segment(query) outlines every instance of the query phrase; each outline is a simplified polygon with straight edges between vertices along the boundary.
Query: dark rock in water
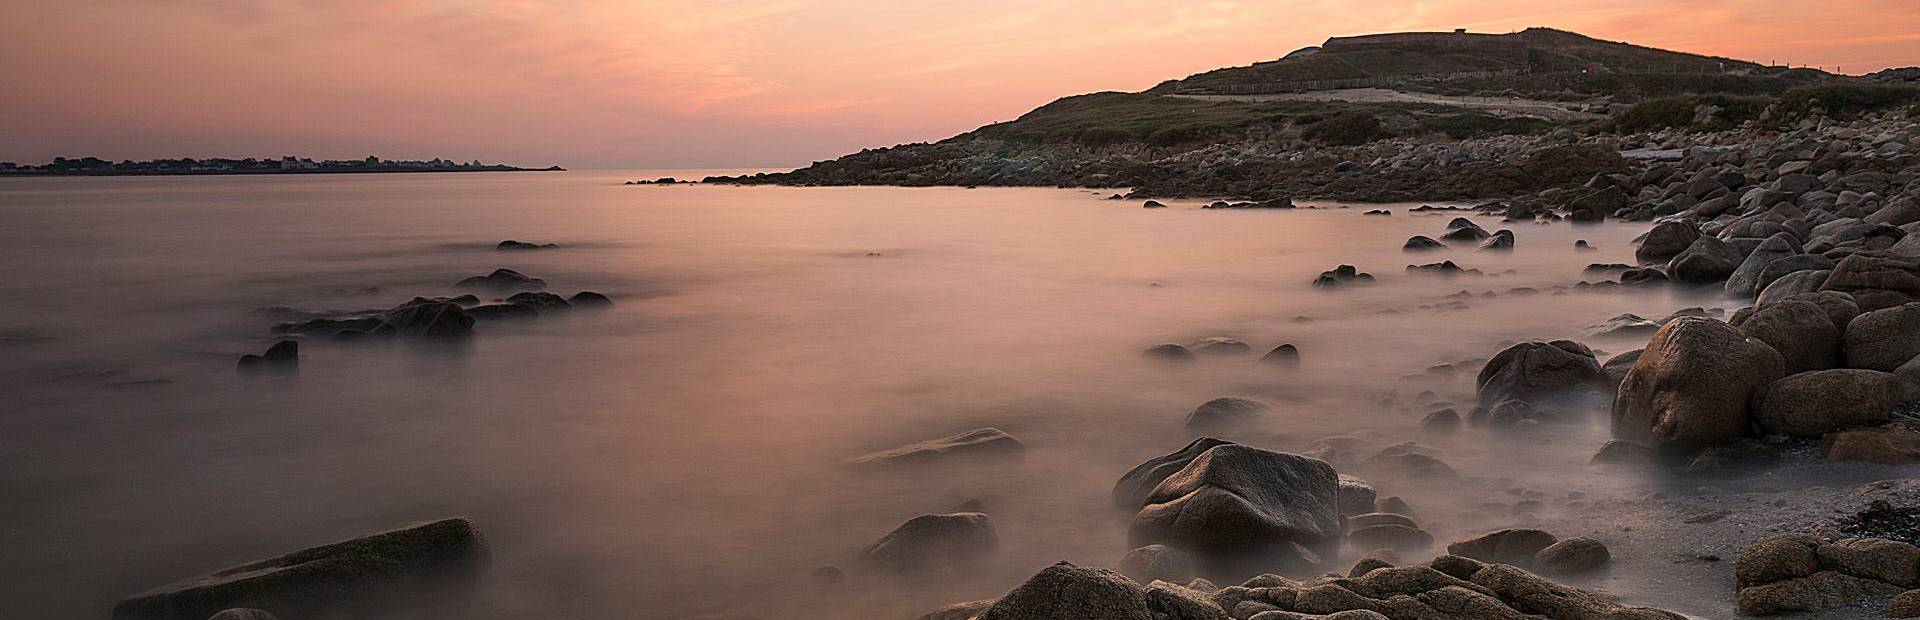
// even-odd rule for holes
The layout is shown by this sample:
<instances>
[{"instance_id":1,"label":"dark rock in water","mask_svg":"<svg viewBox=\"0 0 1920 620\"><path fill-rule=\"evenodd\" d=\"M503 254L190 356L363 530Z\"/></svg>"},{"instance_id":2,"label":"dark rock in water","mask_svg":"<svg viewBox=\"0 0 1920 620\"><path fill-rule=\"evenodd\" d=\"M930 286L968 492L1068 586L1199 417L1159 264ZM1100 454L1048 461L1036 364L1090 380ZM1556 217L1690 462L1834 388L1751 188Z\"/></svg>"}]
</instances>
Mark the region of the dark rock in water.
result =
<instances>
[{"instance_id":1,"label":"dark rock in water","mask_svg":"<svg viewBox=\"0 0 1920 620\"><path fill-rule=\"evenodd\" d=\"M501 268L485 276L474 276L459 281L453 286L465 289L478 289L497 292L509 292L525 290L540 290L546 288L546 283L543 279L530 277L514 270Z\"/></svg>"},{"instance_id":2,"label":"dark rock in water","mask_svg":"<svg viewBox=\"0 0 1920 620\"><path fill-rule=\"evenodd\" d=\"M1448 224L1446 233L1441 236L1442 241L1465 241L1477 243L1490 235L1485 229L1465 218L1456 218Z\"/></svg>"},{"instance_id":3,"label":"dark rock in water","mask_svg":"<svg viewBox=\"0 0 1920 620\"><path fill-rule=\"evenodd\" d=\"M1576 241L1573 247L1577 250L1586 251L1597 251L1597 248L1593 247L1586 240L1582 239Z\"/></svg>"},{"instance_id":4,"label":"dark rock in water","mask_svg":"<svg viewBox=\"0 0 1920 620\"><path fill-rule=\"evenodd\" d=\"M1604 221L1607 215L1615 212L1627 206L1629 198L1623 190L1617 186L1609 186L1594 190L1578 197L1568 204L1569 218L1576 223L1598 223Z\"/></svg>"},{"instance_id":5,"label":"dark rock in water","mask_svg":"<svg viewBox=\"0 0 1920 620\"><path fill-rule=\"evenodd\" d=\"M541 292L521 292L508 297L506 301L513 304L528 306L543 312L566 310L571 308L571 304L563 298L553 293Z\"/></svg>"},{"instance_id":6,"label":"dark rock in water","mask_svg":"<svg viewBox=\"0 0 1920 620\"><path fill-rule=\"evenodd\" d=\"M432 300L424 298L416 298L382 314L379 320L398 335L410 337L435 338L452 338L463 337L471 334L474 320L462 307L453 302Z\"/></svg>"},{"instance_id":7,"label":"dark rock in water","mask_svg":"<svg viewBox=\"0 0 1920 620\"><path fill-rule=\"evenodd\" d=\"M1774 260L1763 268L1754 284L1754 293L1758 294L1766 290L1770 285L1788 275L1799 271L1818 270L1830 271L1834 265L1832 261L1821 255L1809 254L1795 254ZM1806 292L1817 290L1817 285L1824 282L1824 276L1820 282Z\"/></svg>"},{"instance_id":8,"label":"dark rock in water","mask_svg":"<svg viewBox=\"0 0 1920 620\"><path fill-rule=\"evenodd\" d=\"M1380 209L1376 209L1374 210L1369 210L1363 213L1363 215L1370 216L1389 216L1393 214L1390 210Z\"/></svg>"},{"instance_id":9,"label":"dark rock in water","mask_svg":"<svg viewBox=\"0 0 1920 620\"><path fill-rule=\"evenodd\" d=\"M1583 400L1605 392L1608 385L1605 375L1590 349L1577 343L1563 340L1550 343L1538 342L1519 343L1504 350L1488 361L1476 378L1476 390L1480 404L1487 406L1509 399L1537 402Z\"/></svg>"},{"instance_id":10,"label":"dark rock in water","mask_svg":"<svg viewBox=\"0 0 1920 620\"><path fill-rule=\"evenodd\" d=\"M1702 235L1669 262L1667 272L1674 281L1695 285L1704 285L1722 282L1737 269L1743 258L1739 250L1719 239Z\"/></svg>"},{"instance_id":11,"label":"dark rock in water","mask_svg":"<svg viewBox=\"0 0 1920 620\"><path fill-rule=\"evenodd\" d=\"M1646 264L1664 264L1690 247L1701 236L1698 228L1691 223L1680 221L1665 221L1657 224L1645 235L1635 253L1636 260Z\"/></svg>"},{"instance_id":12,"label":"dark rock in water","mask_svg":"<svg viewBox=\"0 0 1920 620\"><path fill-rule=\"evenodd\" d=\"M272 345L263 355L243 355L238 363L239 370L287 369L298 368L298 342L293 340L281 340Z\"/></svg>"},{"instance_id":13,"label":"dark rock in water","mask_svg":"<svg viewBox=\"0 0 1920 620\"><path fill-rule=\"evenodd\" d=\"M591 291L581 291L566 299L571 307L582 309L599 309L612 307L613 303L610 298L603 294Z\"/></svg>"},{"instance_id":14,"label":"dark rock in water","mask_svg":"<svg viewBox=\"0 0 1920 620\"><path fill-rule=\"evenodd\" d=\"M1604 274L1614 272L1622 272L1633 270L1634 266L1621 263L1593 263L1588 265L1583 269L1582 273L1586 275Z\"/></svg>"},{"instance_id":15,"label":"dark rock in water","mask_svg":"<svg viewBox=\"0 0 1920 620\"><path fill-rule=\"evenodd\" d=\"M1156 620L1148 605L1146 593L1140 586L1117 572L1098 568L1083 568L1064 561L1043 570L1001 598L978 616L978 620L1073 620L1077 619L1126 620Z\"/></svg>"},{"instance_id":16,"label":"dark rock in water","mask_svg":"<svg viewBox=\"0 0 1920 620\"><path fill-rule=\"evenodd\" d=\"M1447 550L1448 554L1491 563L1515 565L1525 567L1532 565L1534 557L1542 550L1558 542L1557 537L1547 532L1534 529L1503 529L1469 539L1458 541L1448 545Z\"/></svg>"},{"instance_id":17,"label":"dark rock in water","mask_svg":"<svg viewBox=\"0 0 1920 620\"><path fill-rule=\"evenodd\" d=\"M1541 550L1533 556L1532 565L1542 573L1554 575L1578 575L1592 572L1604 567L1610 563L1611 558L1609 549L1602 543L1594 539L1583 537L1575 537L1558 541Z\"/></svg>"},{"instance_id":18,"label":"dark rock in water","mask_svg":"<svg viewBox=\"0 0 1920 620\"><path fill-rule=\"evenodd\" d=\"M1340 542L1337 473L1325 461L1231 444L1212 447L1154 489L1129 529L1129 541L1136 546L1158 543L1195 552L1205 558L1218 559L1267 555L1297 546L1310 550L1334 550Z\"/></svg>"},{"instance_id":19,"label":"dark rock in water","mask_svg":"<svg viewBox=\"0 0 1920 620\"><path fill-rule=\"evenodd\" d=\"M1155 200L1148 200L1143 203L1142 207L1151 209L1156 208L1165 208L1168 206Z\"/></svg>"},{"instance_id":20,"label":"dark rock in water","mask_svg":"<svg viewBox=\"0 0 1920 620\"><path fill-rule=\"evenodd\" d=\"M1193 343L1190 348L1193 353L1213 355L1236 355L1250 353L1251 347L1246 343L1232 338L1215 336L1203 338Z\"/></svg>"},{"instance_id":21,"label":"dark rock in water","mask_svg":"<svg viewBox=\"0 0 1920 620\"><path fill-rule=\"evenodd\" d=\"M1852 427L1873 425L1887 422L1891 411L1904 400L1903 387L1897 377L1891 373L1860 369L1833 369L1805 372L1788 376L1767 387L1755 413L1755 421L1768 433L1792 436L1815 437Z\"/></svg>"},{"instance_id":22,"label":"dark rock in water","mask_svg":"<svg viewBox=\"0 0 1920 620\"><path fill-rule=\"evenodd\" d=\"M1515 236L1510 230L1502 229L1495 232L1480 245L1481 250L1509 251L1515 248Z\"/></svg>"},{"instance_id":23,"label":"dark rock in water","mask_svg":"<svg viewBox=\"0 0 1920 620\"><path fill-rule=\"evenodd\" d=\"M1405 552L1417 552L1432 547L1434 540L1431 534L1417 527L1394 524L1384 524L1355 528L1348 534L1348 545L1353 548L1372 549L1386 549Z\"/></svg>"},{"instance_id":24,"label":"dark rock in water","mask_svg":"<svg viewBox=\"0 0 1920 620\"><path fill-rule=\"evenodd\" d=\"M1407 270L1411 272L1424 272L1450 276L1465 275L1482 275L1481 271L1477 269L1465 269L1450 260L1441 262L1422 265L1408 265Z\"/></svg>"},{"instance_id":25,"label":"dark rock in water","mask_svg":"<svg viewBox=\"0 0 1920 620\"><path fill-rule=\"evenodd\" d=\"M1728 278L1724 287L1728 294L1743 299L1755 297L1762 289L1760 284L1761 276L1765 269L1775 262L1798 254L1798 249L1790 232L1780 232L1763 241L1748 254Z\"/></svg>"},{"instance_id":26,"label":"dark rock in water","mask_svg":"<svg viewBox=\"0 0 1920 620\"><path fill-rule=\"evenodd\" d=\"M1323 272L1311 283L1316 287L1328 288L1360 283L1372 283L1374 280L1373 276L1367 273L1359 272L1353 265L1341 265L1333 270Z\"/></svg>"},{"instance_id":27,"label":"dark rock in water","mask_svg":"<svg viewBox=\"0 0 1920 620\"><path fill-rule=\"evenodd\" d=\"M823 565L814 569L809 575L812 580L818 583L829 584L836 584L845 580L845 574L843 570L836 566L830 565Z\"/></svg>"},{"instance_id":28,"label":"dark rock in water","mask_svg":"<svg viewBox=\"0 0 1920 620\"><path fill-rule=\"evenodd\" d=\"M895 572L925 574L955 572L964 572L977 566L992 555L998 547L997 534L987 515L975 512L940 515L922 515L909 520L863 550L859 556L862 560Z\"/></svg>"},{"instance_id":29,"label":"dark rock in water","mask_svg":"<svg viewBox=\"0 0 1920 620\"><path fill-rule=\"evenodd\" d=\"M1180 344L1166 343L1153 346L1144 351L1144 355L1150 358L1173 361L1189 361L1194 359L1193 352Z\"/></svg>"},{"instance_id":30,"label":"dark rock in water","mask_svg":"<svg viewBox=\"0 0 1920 620\"><path fill-rule=\"evenodd\" d=\"M339 319L323 318L291 323L283 323L270 328L273 334L295 334L319 336L329 336L341 331L352 330L371 332L381 326L382 322L379 318L369 317Z\"/></svg>"},{"instance_id":31,"label":"dark rock in water","mask_svg":"<svg viewBox=\"0 0 1920 620\"><path fill-rule=\"evenodd\" d=\"M1827 280L1819 289L1850 293L1864 313L1920 301L1920 260L1890 255L1873 255L1856 253L1843 258L1836 264Z\"/></svg>"},{"instance_id":32,"label":"dark rock in water","mask_svg":"<svg viewBox=\"0 0 1920 620\"><path fill-rule=\"evenodd\" d=\"M464 583L477 576L489 558L487 546L476 527L466 519L448 519L300 551L291 554L223 570L204 577L156 589L118 602L111 615L117 620L204 620L219 611L235 608L261 608L294 618L351 617L384 617L379 613L368 613L384 603L401 602L420 591Z\"/></svg>"},{"instance_id":33,"label":"dark rock in water","mask_svg":"<svg viewBox=\"0 0 1920 620\"><path fill-rule=\"evenodd\" d=\"M1841 354L1842 333L1834 325L1826 310L1811 301L1795 300L1784 300L1756 308L1733 323L1744 334L1766 343L1782 355L1787 375L1838 366Z\"/></svg>"},{"instance_id":34,"label":"dark rock in water","mask_svg":"<svg viewBox=\"0 0 1920 620\"><path fill-rule=\"evenodd\" d=\"M1199 576L1198 561L1188 553L1162 545L1155 544L1133 549L1127 552L1120 561L1120 572L1141 582L1164 581L1175 583L1185 583Z\"/></svg>"},{"instance_id":35,"label":"dark rock in water","mask_svg":"<svg viewBox=\"0 0 1920 620\"><path fill-rule=\"evenodd\" d=\"M855 464L904 463L921 462L965 454L998 455L1018 454L1024 452L1024 444L1009 434L994 428L981 428L950 436L911 444L892 449L871 453L851 460Z\"/></svg>"},{"instance_id":36,"label":"dark rock in water","mask_svg":"<svg viewBox=\"0 0 1920 620\"><path fill-rule=\"evenodd\" d=\"M1630 313L1617 316L1602 324L1589 327L1586 331L1589 335L1600 337L1646 337L1658 330L1661 324Z\"/></svg>"},{"instance_id":37,"label":"dark rock in water","mask_svg":"<svg viewBox=\"0 0 1920 620\"><path fill-rule=\"evenodd\" d=\"M1624 378L1612 411L1613 436L1662 448L1682 448L1722 443L1748 434L1750 404L1758 401L1766 386L1784 376L1784 362L1780 354L1761 341L1747 337L1727 323L1707 318L1679 317L1659 330Z\"/></svg>"},{"instance_id":38,"label":"dark rock in water","mask_svg":"<svg viewBox=\"0 0 1920 620\"><path fill-rule=\"evenodd\" d=\"M1438 250L1447 248L1446 244L1426 236L1415 236L1408 239L1403 246L1403 251L1423 251Z\"/></svg>"},{"instance_id":39,"label":"dark rock in water","mask_svg":"<svg viewBox=\"0 0 1920 620\"><path fill-rule=\"evenodd\" d=\"M1369 482L1354 476L1342 474L1338 476L1338 508L1342 515L1352 515L1365 514L1374 512L1377 498L1377 491Z\"/></svg>"},{"instance_id":40,"label":"dark rock in water","mask_svg":"<svg viewBox=\"0 0 1920 620\"><path fill-rule=\"evenodd\" d=\"M1623 381L1627 372L1639 358L1643 352L1643 349L1634 349L1614 356L1602 365L1602 369L1607 377L1613 392L1617 392L1618 385Z\"/></svg>"},{"instance_id":41,"label":"dark rock in water","mask_svg":"<svg viewBox=\"0 0 1920 620\"><path fill-rule=\"evenodd\" d=\"M1248 399L1224 397L1208 401L1200 405L1187 416L1185 426L1188 430L1198 432L1208 432L1230 429L1265 416L1269 409L1264 403Z\"/></svg>"},{"instance_id":42,"label":"dark rock in water","mask_svg":"<svg viewBox=\"0 0 1920 620\"><path fill-rule=\"evenodd\" d=\"M1621 274L1620 279L1621 285L1639 287L1665 285L1669 280L1668 275L1659 269L1650 267L1639 269L1630 269Z\"/></svg>"},{"instance_id":43,"label":"dark rock in water","mask_svg":"<svg viewBox=\"0 0 1920 620\"><path fill-rule=\"evenodd\" d=\"M1155 488L1168 477L1183 469L1202 453L1217 446L1234 444L1232 442L1211 437L1202 437L1191 442L1178 451L1148 460L1130 470L1116 482L1112 495L1116 507L1127 510L1136 510L1145 505L1147 499Z\"/></svg>"},{"instance_id":44,"label":"dark rock in water","mask_svg":"<svg viewBox=\"0 0 1920 620\"><path fill-rule=\"evenodd\" d=\"M503 320L537 318L541 312L535 307L530 305L511 303L483 305L465 309L477 321Z\"/></svg>"},{"instance_id":45,"label":"dark rock in water","mask_svg":"<svg viewBox=\"0 0 1920 620\"><path fill-rule=\"evenodd\" d=\"M1280 344L1261 357L1260 362L1270 364L1289 367L1297 367L1300 363L1299 352L1294 344Z\"/></svg>"},{"instance_id":46,"label":"dark rock in water","mask_svg":"<svg viewBox=\"0 0 1920 620\"><path fill-rule=\"evenodd\" d=\"M1920 303L1910 303L1904 305L1864 312L1849 322L1845 330L1843 348L1847 367L1893 372L1920 354Z\"/></svg>"},{"instance_id":47,"label":"dark rock in water","mask_svg":"<svg viewBox=\"0 0 1920 620\"><path fill-rule=\"evenodd\" d=\"M555 249L559 247L557 244L551 243L544 243L546 244L522 242L515 240L505 240L496 245L496 250L508 251L511 250L528 250Z\"/></svg>"},{"instance_id":48,"label":"dark rock in water","mask_svg":"<svg viewBox=\"0 0 1920 620\"><path fill-rule=\"evenodd\" d=\"M1422 421L1422 429L1428 432L1439 433L1450 433L1455 431L1460 427L1462 420L1458 413L1453 408L1445 408L1428 413Z\"/></svg>"}]
</instances>

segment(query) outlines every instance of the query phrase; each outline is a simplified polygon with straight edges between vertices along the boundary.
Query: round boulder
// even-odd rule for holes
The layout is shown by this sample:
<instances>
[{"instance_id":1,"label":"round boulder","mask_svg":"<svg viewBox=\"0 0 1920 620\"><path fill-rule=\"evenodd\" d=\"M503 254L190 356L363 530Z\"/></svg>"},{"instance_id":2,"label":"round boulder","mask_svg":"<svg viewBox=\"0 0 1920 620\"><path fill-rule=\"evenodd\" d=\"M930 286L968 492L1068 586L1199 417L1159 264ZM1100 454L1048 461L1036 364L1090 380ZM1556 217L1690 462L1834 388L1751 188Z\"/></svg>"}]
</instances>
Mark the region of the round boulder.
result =
<instances>
[{"instance_id":1,"label":"round boulder","mask_svg":"<svg viewBox=\"0 0 1920 620\"><path fill-rule=\"evenodd\" d=\"M1574 575L1586 573L1605 567L1610 561L1610 552L1604 544L1594 539L1583 537L1575 537L1558 541L1540 550L1533 558L1533 565L1539 572L1551 575Z\"/></svg>"},{"instance_id":2,"label":"round boulder","mask_svg":"<svg viewBox=\"0 0 1920 620\"><path fill-rule=\"evenodd\" d=\"M1636 259L1643 264L1665 263L1687 249L1700 235L1698 228L1691 223L1679 221L1665 221L1657 224L1645 235L1635 253Z\"/></svg>"},{"instance_id":3,"label":"round boulder","mask_svg":"<svg viewBox=\"0 0 1920 620\"><path fill-rule=\"evenodd\" d=\"M1717 283L1727 279L1739 266L1744 259L1738 249L1719 239L1707 236L1701 236L1668 263L1667 273L1673 281L1694 285L1703 285Z\"/></svg>"},{"instance_id":4,"label":"round boulder","mask_svg":"<svg viewBox=\"0 0 1920 620\"><path fill-rule=\"evenodd\" d=\"M1810 301L1788 300L1758 307L1751 313L1739 319L1736 324L1741 333L1766 343L1781 354L1788 374L1832 368L1839 364L1841 344L1841 332L1834 325L1827 311Z\"/></svg>"},{"instance_id":5,"label":"round boulder","mask_svg":"<svg viewBox=\"0 0 1920 620\"><path fill-rule=\"evenodd\" d=\"M1847 367L1891 372L1920 354L1920 303L1909 303L1903 305L1865 312L1852 320L1846 328L1843 346Z\"/></svg>"},{"instance_id":6,"label":"round boulder","mask_svg":"<svg viewBox=\"0 0 1920 620\"><path fill-rule=\"evenodd\" d=\"M1579 400L1607 391L1609 384L1603 370L1588 347L1570 341L1524 342L1506 348L1487 362L1475 380L1479 403L1489 406L1504 400L1515 399L1531 402Z\"/></svg>"},{"instance_id":7,"label":"round boulder","mask_svg":"<svg viewBox=\"0 0 1920 620\"><path fill-rule=\"evenodd\" d=\"M1845 428L1883 423L1888 419L1890 411L1902 401L1903 389L1897 377L1890 373L1857 369L1833 369L1804 372L1788 376L1768 386L1756 413L1757 421L1767 432L1792 436L1814 437Z\"/></svg>"},{"instance_id":8,"label":"round boulder","mask_svg":"<svg viewBox=\"0 0 1920 620\"><path fill-rule=\"evenodd\" d=\"M1725 442L1748 434L1749 410L1768 385L1784 376L1784 360L1768 344L1744 335L1727 323L1702 317L1678 317L1658 331L1623 380L1613 407L1612 428L1616 437L1661 448L1693 446Z\"/></svg>"},{"instance_id":9,"label":"round boulder","mask_svg":"<svg viewBox=\"0 0 1920 620\"><path fill-rule=\"evenodd\" d=\"M1187 416L1185 427L1192 431L1203 432L1229 429L1265 416L1269 409L1266 405L1258 401L1240 398L1224 397L1208 401L1200 405Z\"/></svg>"},{"instance_id":10,"label":"round boulder","mask_svg":"<svg viewBox=\"0 0 1920 620\"><path fill-rule=\"evenodd\" d=\"M1295 545L1316 551L1337 549L1341 536L1337 472L1321 460L1235 444L1211 448L1155 488L1129 528L1129 539L1134 545L1163 544L1215 558L1269 553Z\"/></svg>"}]
</instances>

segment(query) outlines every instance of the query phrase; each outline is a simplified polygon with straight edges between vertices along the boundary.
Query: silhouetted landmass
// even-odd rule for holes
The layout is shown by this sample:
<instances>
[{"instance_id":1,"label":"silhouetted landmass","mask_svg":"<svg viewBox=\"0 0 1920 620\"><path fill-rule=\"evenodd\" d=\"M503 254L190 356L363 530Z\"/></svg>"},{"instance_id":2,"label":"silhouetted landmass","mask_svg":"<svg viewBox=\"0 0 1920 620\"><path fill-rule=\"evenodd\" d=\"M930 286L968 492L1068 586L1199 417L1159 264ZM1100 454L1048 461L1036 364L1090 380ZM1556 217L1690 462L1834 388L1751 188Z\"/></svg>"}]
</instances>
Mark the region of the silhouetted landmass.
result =
<instances>
[{"instance_id":1,"label":"silhouetted landmass","mask_svg":"<svg viewBox=\"0 0 1920 620\"><path fill-rule=\"evenodd\" d=\"M71 158L59 157L46 164L32 166L0 161L0 176L92 176L282 174L377 173L558 171L565 170L557 165L544 168L525 168L502 164L490 164L474 161L464 163L436 158L431 160L383 160L372 156L356 160L323 160L287 156L276 159L247 158L243 159L214 158L202 159L187 158L113 162L94 157Z\"/></svg>"}]
</instances>

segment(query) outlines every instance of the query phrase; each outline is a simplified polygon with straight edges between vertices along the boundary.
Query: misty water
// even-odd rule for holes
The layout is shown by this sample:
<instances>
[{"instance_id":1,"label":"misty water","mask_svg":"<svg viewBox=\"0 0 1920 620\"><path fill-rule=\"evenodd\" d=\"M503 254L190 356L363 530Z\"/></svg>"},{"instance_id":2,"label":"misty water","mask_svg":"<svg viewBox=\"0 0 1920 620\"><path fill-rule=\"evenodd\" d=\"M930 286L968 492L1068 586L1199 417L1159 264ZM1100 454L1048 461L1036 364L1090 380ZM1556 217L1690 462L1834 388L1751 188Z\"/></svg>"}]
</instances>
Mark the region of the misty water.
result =
<instances>
[{"instance_id":1,"label":"misty water","mask_svg":"<svg viewBox=\"0 0 1920 620\"><path fill-rule=\"evenodd\" d=\"M621 186L620 181L668 173L562 173L0 180L0 393L0 575L10 618L104 617L118 598L217 569L431 518L470 516L488 536L495 560L480 601L484 617L660 617L724 611L782 617L906 617L947 603L996 596L1053 560L1113 567L1126 549L1127 514L1114 511L1108 493L1121 472L1190 441L1182 419L1197 404L1220 395L1259 399L1274 407L1266 422L1226 436L1267 448L1301 451L1330 436L1360 437L1366 452L1416 440L1475 482L1439 484L1360 468L1385 496L1404 496L1439 539L1533 519L1487 505L1539 500L1548 518L1579 524L1570 488L1597 498L1643 496L1659 484L1585 465L1606 436L1604 418L1523 437L1422 434L1419 420L1443 400L1466 413L1480 362L1514 340L1576 338L1609 355L1641 346L1646 338L1589 338L1582 330L1626 311L1656 319L1682 307L1734 308L1727 298L1670 291L1590 292L1568 289L1588 263L1633 262L1631 241L1645 226L1475 222L1517 233L1515 252L1401 252L1409 235L1438 236L1455 213L1361 215L1377 205L1289 211L1203 211L1191 200L1153 211L1088 190ZM482 324L466 343L303 343L297 376L240 376L234 360L272 344L270 307L351 310L391 306L502 266L547 279L553 292L603 291L617 303L611 311ZM853 555L906 519L970 501L983 503L1002 540L993 566L975 579L905 584L863 571ZM1024 457L959 458L908 468L851 466L859 454L990 425L1025 442ZM1212 336L1241 338L1255 351L1172 366L1143 357L1145 347ZM1697 592L1658 586L1623 568L1593 584L1642 604L1697 605ZM1345 262L1376 275L1378 284L1333 290L1311 288L1314 275ZM1449 258L1489 275L1446 278L1403 268ZM1279 343L1297 344L1304 364L1292 371L1254 361ZM817 584L808 573L826 563L847 569L846 583ZM551 251L496 252L501 239L561 244ZM1427 369L1465 362L1453 376Z\"/></svg>"}]
</instances>

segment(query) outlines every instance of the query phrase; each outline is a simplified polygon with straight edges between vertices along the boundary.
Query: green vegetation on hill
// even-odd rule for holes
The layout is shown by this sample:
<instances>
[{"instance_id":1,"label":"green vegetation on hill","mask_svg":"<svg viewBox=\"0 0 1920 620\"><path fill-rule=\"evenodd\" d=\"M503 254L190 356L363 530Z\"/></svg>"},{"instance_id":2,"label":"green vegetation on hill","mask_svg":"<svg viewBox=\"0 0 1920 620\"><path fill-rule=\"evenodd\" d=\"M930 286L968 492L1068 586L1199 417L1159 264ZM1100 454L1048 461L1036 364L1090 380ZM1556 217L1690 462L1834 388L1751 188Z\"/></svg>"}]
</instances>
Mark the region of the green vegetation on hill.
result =
<instances>
[{"instance_id":1,"label":"green vegetation on hill","mask_svg":"<svg viewBox=\"0 0 1920 620\"><path fill-rule=\"evenodd\" d=\"M1920 87L1869 83L1832 83L1794 87L1774 96L1757 95L1695 94L1658 98L1637 104L1616 116L1613 123L1617 132L1628 133L1678 127L1696 130L1720 130L1732 128L1748 121L1761 119L1770 107L1779 121L1790 121L1804 117L1816 103L1828 113L1839 118L1850 118L1865 112L1920 105ZM1713 106L1714 114L1702 116L1697 113L1703 106Z\"/></svg>"},{"instance_id":2,"label":"green vegetation on hill","mask_svg":"<svg viewBox=\"0 0 1920 620\"><path fill-rule=\"evenodd\" d=\"M1369 104L1322 101L1214 101L1145 93L1105 92L1062 98L1011 121L985 126L955 139L986 138L1024 144L1072 144L1095 147L1133 142L1158 147L1245 138L1257 133L1269 137L1299 136L1314 142L1329 144L1355 144L1386 137L1434 134L1457 138L1543 131L1549 124L1539 119L1498 117L1481 111L1426 104L1380 103Z\"/></svg>"}]
</instances>

